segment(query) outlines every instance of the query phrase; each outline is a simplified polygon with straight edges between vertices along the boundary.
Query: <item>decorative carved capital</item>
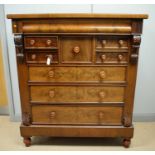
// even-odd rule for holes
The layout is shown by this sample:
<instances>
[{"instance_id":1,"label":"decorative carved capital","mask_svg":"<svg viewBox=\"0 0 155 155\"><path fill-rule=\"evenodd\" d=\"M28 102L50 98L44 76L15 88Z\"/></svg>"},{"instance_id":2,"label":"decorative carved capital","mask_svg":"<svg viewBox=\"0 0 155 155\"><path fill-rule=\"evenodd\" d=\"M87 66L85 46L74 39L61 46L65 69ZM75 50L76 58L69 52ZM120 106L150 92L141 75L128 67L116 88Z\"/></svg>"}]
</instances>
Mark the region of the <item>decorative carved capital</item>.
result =
<instances>
[{"instance_id":1,"label":"decorative carved capital","mask_svg":"<svg viewBox=\"0 0 155 155\"><path fill-rule=\"evenodd\" d=\"M22 121L24 125L29 126L31 123L31 118L29 113L28 112L24 112L22 115Z\"/></svg>"},{"instance_id":2,"label":"decorative carved capital","mask_svg":"<svg viewBox=\"0 0 155 155\"><path fill-rule=\"evenodd\" d=\"M131 118L130 118L126 116L123 118L123 125L126 127L130 127L132 124Z\"/></svg>"},{"instance_id":3,"label":"decorative carved capital","mask_svg":"<svg viewBox=\"0 0 155 155\"><path fill-rule=\"evenodd\" d=\"M16 53L17 59L19 63L23 63L24 62L24 58L23 45L23 36L20 34L14 36L14 41L16 49Z\"/></svg>"},{"instance_id":4,"label":"decorative carved capital","mask_svg":"<svg viewBox=\"0 0 155 155\"><path fill-rule=\"evenodd\" d=\"M141 41L141 36L139 35L134 35L132 39L132 49L130 58L130 62L133 64L136 64L138 60L139 50L140 45Z\"/></svg>"}]
</instances>

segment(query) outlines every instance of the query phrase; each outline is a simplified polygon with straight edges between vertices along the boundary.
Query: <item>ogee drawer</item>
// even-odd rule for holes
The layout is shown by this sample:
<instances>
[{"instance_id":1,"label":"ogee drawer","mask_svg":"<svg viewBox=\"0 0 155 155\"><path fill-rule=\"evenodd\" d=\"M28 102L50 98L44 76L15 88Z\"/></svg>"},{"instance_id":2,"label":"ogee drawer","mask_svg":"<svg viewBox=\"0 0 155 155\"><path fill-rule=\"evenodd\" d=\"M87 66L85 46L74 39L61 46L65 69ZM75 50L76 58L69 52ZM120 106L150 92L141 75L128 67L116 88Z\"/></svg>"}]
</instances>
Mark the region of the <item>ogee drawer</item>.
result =
<instances>
[{"instance_id":1,"label":"ogee drawer","mask_svg":"<svg viewBox=\"0 0 155 155\"><path fill-rule=\"evenodd\" d=\"M32 106L32 124L75 124L80 125L78 124L87 125L121 125L122 117L122 107L113 107L93 106L50 106L46 105L44 106Z\"/></svg>"}]
</instances>

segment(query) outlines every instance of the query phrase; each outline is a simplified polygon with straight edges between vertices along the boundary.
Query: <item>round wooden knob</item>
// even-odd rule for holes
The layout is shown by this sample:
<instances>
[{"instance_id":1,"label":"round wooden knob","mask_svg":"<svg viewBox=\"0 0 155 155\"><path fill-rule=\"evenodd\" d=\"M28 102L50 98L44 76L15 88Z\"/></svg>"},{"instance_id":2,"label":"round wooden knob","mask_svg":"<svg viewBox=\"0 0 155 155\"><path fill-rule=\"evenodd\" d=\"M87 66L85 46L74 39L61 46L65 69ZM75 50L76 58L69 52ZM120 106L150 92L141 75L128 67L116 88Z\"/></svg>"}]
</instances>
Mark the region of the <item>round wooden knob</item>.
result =
<instances>
[{"instance_id":1,"label":"round wooden knob","mask_svg":"<svg viewBox=\"0 0 155 155\"><path fill-rule=\"evenodd\" d=\"M105 54L101 55L102 62L103 61L107 60L106 59L106 55Z\"/></svg>"},{"instance_id":2,"label":"round wooden knob","mask_svg":"<svg viewBox=\"0 0 155 155\"><path fill-rule=\"evenodd\" d=\"M54 98L55 94L54 90L50 90L49 92L49 96L50 98Z\"/></svg>"},{"instance_id":3,"label":"round wooden knob","mask_svg":"<svg viewBox=\"0 0 155 155\"><path fill-rule=\"evenodd\" d=\"M32 60L35 60L36 58L36 54L32 54L31 57Z\"/></svg>"},{"instance_id":4,"label":"round wooden knob","mask_svg":"<svg viewBox=\"0 0 155 155\"><path fill-rule=\"evenodd\" d=\"M54 111L50 112L50 117L51 119L55 118L56 114L56 113L57 112Z\"/></svg>"},{"instance_id":5,"label":"round wooden knob","mask_svg":"<svg viewBox=\"0 0 155 155\"><path fill-rule=\"evenodd\" d=\"M35 44L35 40L30 40L30 45L34 45Z\"/></svg>"},{"instance_id":6,"label":"round wooden knob","mask_svg":"<svg viewBox=\"0 0 155 155\"><path fill-rule=\"evenodd\" d=\"M105 71L101 71L100 74L100 78L104 79L106 76Z\"/></svg>"},{"instance_id":7,"label":"round wooden knob","mask_svg":"<svg viewBox=\"0 0 155 155\"><path fill-rule=\"evenodd\" d=\"M102 44L105 46L107 42L106 40L102 40Z\"/></svg>"},{"instance_id":8,"label":"round wooden knob","mask_svg":"<svg viewBox=\"0 0 155 155\"><path fill-rule=\"evenodd\" d=\"M123 59L123 55L119 54L118 56L118 60L121 61Z\"/></svg>"},{"instance_id":9,"label":"round wooden knob","mask_svg":"<svg viewBox=\"0 0 155 155\"><path fill-rule=\"evenodd\" d=\"M101 97L102 99L105 98L105 94L106 95L104 91L103 91L99 92L100 99Z\"/></svg>"},{"instance_id":10,"label":"round wooden knob","mask_svg":"<svg viewBox=\"0 0 155 155\"><path fill-rule=\"evenodd\" d=\"M51 78L55 77L54 76L54 71L50 70L52 71L49 71L48 76Z\"/></svg>"},{"instance_id":11,"label":"round wooden knob","mask_svg":"<svg viewBox=\"0 0 155 155\"><path fill-rule=\"evenodd\" d=\"M80 51L80 47L79 46L75 46L73 49L74 54L75 53L79 53Z\"/></svg>"},{"instance_id":12,"label":"round wooden knob","mask_svg":"<svg viewBox=\"0 0 155 155\"><path fill-rule=\"evenodd\" d=\"M119 40L119 44L121 47L124 43L124 41L123 40Z\"/></svg>"},{"instance_id":13,"label":"round wooden knob","mask_svg":"<svg viewBox=\"0 0 155 155\"><path fill-rule=\"evenodd\" d=\"M99 112L98 116L99 114L99 119L102 119L104 115L104 113L103 112Z\"/></svg>"},{"instance_id":14,"label":"round wooden knob","mask_svg":"<svg viewBox=\"0 0 155 155\"><path fill-rule=\"evenodd\" d=\"M46 43L48 46L51 45L52 41L51 40L47 40Z\"/></svg>"}]
</instances>

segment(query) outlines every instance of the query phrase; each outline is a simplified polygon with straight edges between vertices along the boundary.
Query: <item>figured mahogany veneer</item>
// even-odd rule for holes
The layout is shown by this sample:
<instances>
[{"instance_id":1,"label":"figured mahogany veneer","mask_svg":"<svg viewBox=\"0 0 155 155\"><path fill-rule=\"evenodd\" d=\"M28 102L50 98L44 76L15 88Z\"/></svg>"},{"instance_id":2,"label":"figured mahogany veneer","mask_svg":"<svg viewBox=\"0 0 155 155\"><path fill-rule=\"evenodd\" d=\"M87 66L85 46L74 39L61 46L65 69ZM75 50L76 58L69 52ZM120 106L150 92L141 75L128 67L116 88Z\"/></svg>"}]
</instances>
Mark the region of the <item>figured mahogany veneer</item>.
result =
<instances>
[{"instance_id":1,"label":"figured mahogany veneer","mask_svg":"<svg viewBox=\"0 0 155 155\"><path fill-rule=\"evenodd\" d=\"M80 137L123 137L123 146L129 147L131 138L133 137L132 117L137 68L142 29L143 20L149 17L144 14L55 14L34 14L24 15L8 15L12 20L12 28L15 35L15 43L18 69L22 114L21 136L23 136L26 147L31 145L31 136Z\"/></svg>"}]
</instances>

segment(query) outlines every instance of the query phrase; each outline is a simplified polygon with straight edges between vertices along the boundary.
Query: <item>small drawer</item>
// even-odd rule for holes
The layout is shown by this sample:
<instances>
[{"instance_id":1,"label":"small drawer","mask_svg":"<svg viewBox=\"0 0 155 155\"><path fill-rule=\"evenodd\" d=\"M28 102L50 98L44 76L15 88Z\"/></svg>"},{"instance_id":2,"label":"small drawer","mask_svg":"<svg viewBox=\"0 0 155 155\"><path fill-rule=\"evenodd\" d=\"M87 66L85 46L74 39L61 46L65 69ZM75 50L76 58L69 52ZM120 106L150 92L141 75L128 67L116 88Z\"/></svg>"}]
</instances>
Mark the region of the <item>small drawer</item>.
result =
<instances>
[{"instance_id":1,"label":"small drawer","mask_svg":"<svg viewBox=\"0 0 155 155\"><path fill-rule=\"evenodd\" d=\"M122 107L113 107L93 106L62 106L64 105L58 106L54 106L47 105L43 106L32 106L32 124L64 124L91 125L121 125L122 123Z\"/></svg>"},{"instance_id":2,"label":"small drawer","mask_svg":"<svg viewBox=\"0 0 155 155\"><path fill-rule=\"evenodd\" d=\"M112 102L116 103L120 102L124 102L124 99L125 87L111 86L69 86L71 85L63 86L58 85L56 86L31 86L30 89L31 94L30 94L32 103L33 102L35 102L42 103L40 102L47 103L81 103L79 102L84 103L107 103Z\"/></svg>"},{"instance_id":3,"label":"small drawer","mask_svg":"<svg viewBox=\"0 0 155 155\"><path fill-rule=\"evenodd\" d=\"M38 63L47 64L47 59L50 59L50 64L49 65L53 63L58 63L58 53L56 52L49 53L48 51L48 53L42 52L36 52L38 53L34 52L30 52L32 53L27 53L26 56L26 62L29 63Z\"/></svg>"},{"instance_id":4,"label":"small drawer","mask_svg":"<svg viewBox=\"0 0 155 155\"><path fill-rule=\"evenodd\" d=\"M98 37L96 40L96 50L108 51L109 49L109 51L114 50L128 50L129 48L129 39L125 38L126 37L122 37L118 36L120 37L114 36L106 36L104 37Z\"/></svg>"},{"instance_id":5,"label":"small drawer","mask_svg":"<svg viewBox=\"0 0 155 155\"><path fill-rule=\"evenodd\" d=\"M93 49L92 44L92 37L82 36L65 36L61 38L61 50L60 48L61 54L61 59L62 63L92 63L92 53Z\"/></svg>"},{"instance_id":6,"label":"small drawer","mask_svg":"<svg viewBox=\"0 0 155 155\"><path fill-rule=\"evenodd\" d=\"M83 67L85 66L75 67L68 66L66 67L48 67L46 66L44 67L33 66L29 67L29 80L32 82L86 82L88 83L93 82L97 83L96 82L100 83L104 82L121 83L126 81L126 67L122 66L116 67L115 66L107 67L100 66L96 67Z\"/></svg>"},{"instance_id":7,"label":"small drawer","mask_svg":"<svg viewBox=\"0 0 155 155\"><path fill-rule=\"evenodd\" d=\"M124 53L120 52L121 53L111 52L97 52L96 55L96 63L104 63L102 64L107 63L112 63L121 64L126 63L124 64L128 63L128 53Z\"/></svg>"},{"instance_id":8,"label":"small drawer","mask_svg":"<svg viewBox=\"0 0 155 155\"><path fill-rule=\"evenodd\" d=\"M57 49L58 47L58 38L55 36L50 37L52 36L26 36L24 39L24 40L25 49Z\"/></svg>"}]
</instances>

